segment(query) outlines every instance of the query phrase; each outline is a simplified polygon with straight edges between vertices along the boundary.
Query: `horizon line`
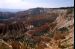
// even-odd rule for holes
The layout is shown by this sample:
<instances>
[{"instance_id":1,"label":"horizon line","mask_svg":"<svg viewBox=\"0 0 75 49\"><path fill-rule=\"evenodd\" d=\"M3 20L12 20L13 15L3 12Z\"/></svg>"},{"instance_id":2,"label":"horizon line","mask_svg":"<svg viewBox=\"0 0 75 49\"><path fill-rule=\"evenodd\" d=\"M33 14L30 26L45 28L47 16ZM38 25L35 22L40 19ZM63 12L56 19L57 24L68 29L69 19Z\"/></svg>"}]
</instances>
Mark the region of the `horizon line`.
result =
<instances>
[{"instance_id":1,"label":"horizon line","mask_svg":"<svg viewBox=\"0 0 75 49\"><path fill-rule=\"evenodd\" d=\"M74 6L63 6L59 7L36 7L25 9L18 9L14 8L16 9L10 8L13 10L26 10L36 8L61 8L72 7L74 8ZM11 9L9 8L0 8L1 9Z\"/></svg>"}]
</instances>

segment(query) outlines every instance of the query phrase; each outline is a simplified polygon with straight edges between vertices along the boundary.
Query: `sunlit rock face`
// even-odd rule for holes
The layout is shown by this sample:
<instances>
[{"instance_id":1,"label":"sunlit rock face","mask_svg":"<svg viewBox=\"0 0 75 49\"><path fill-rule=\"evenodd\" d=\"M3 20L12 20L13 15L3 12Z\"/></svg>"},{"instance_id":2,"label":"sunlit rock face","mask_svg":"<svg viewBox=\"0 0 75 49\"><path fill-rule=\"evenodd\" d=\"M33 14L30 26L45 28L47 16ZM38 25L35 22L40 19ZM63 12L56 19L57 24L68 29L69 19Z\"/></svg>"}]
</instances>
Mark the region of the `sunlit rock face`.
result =
<instances>
[{"instance_id":1,"label":"sunlit rock face","mask_svg":"<svg viewBox=\"0 0 75 49\"><path fill-rule=\"evenodd\" d=\"M74 36L73 38L74 28L74 8L72 7L64 7L62 8L38 8L30 9L25 11L15 12L17 13L4 12L0 12L0 39L5 41L4 43L6 46L5 42L9 44L7 45L8 47L11 46L19 49L21 47L22 49L24 48L28 48L30 47L31 49L31 46L35 45L35 49L40 49L38 48L42 49L47 48L47 49L51 49L51 48L53 49L58 48L56 49L64 47L64 45L69 45L64 43L66 43L66 42L70 43L71 43L71 44L73 48L73 43L74 41L73 40ZM68 41L72 41L73 42L70 42ZM16 45L18 46L13 46ZM65 42L63 41L67 41ZM14 49L13 47L12 49ZM69 40L68 39L69 37Z\"/></svg>"}]
</instances>

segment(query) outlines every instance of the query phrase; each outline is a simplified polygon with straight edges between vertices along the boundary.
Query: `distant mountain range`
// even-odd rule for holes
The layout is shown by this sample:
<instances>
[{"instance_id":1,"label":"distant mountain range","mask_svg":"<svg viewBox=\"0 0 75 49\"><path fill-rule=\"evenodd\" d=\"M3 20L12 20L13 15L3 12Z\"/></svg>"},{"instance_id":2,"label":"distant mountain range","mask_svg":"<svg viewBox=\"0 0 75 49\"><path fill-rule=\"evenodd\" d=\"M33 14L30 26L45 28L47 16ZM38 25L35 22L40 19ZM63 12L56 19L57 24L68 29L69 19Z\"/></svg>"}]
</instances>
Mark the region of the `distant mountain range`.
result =
<instances>
[{"instance_id":1,"label":"distant mountain range","mask_svg":"<svg viewBox=\"0 0 75 49\"><path fill-rule=\"evenodd\" d=\"M46 19L46 16L48 20L50 18L50 21L51 21L51 19L52 19L52 21L58 16L58 14L62 12L64 13L64 11L70 11L70 12L73 11L74 7L61 7L61 8L40 8L39 6L38 8L32 8L32 9L24 10L24 9L2 9L0 8L0 19L2 23L2 21L5 21L8 20L9 21L10 20L10 21L13 21L13 20L15 21L16 20L16 21L29 21L30 22L30 21L41 20L42 19L43 20L43 19ZM56 13L56 14L55 14ZM53 19L52 18L53 18Z\"/></svg>"},{"instance_id":2,"label":"distant mountain range","mask_svg":"<svg viewBox=\"0 0 75 49\"><path fill-rule=\"evenodd\" d=\"M0 12L13 12L24 11L24 9L6 9L0 8Z\"/></svg>"},{"instance_id":3,"label":"distant mountain range","mask_svg":"<svg viewBox=\"0 0 75 49\"><path fill-rule=\"evenodd\" d=\"M50 9L63 9L74 8L73 6L71 7L66 7L54 8L43 8L39 7L31 9L25 10L27 9L10 9L0 8L0 12L14 12L25 11L30 11L28 12L32 11L35 11L37 9L38 9L37 12L39 10ZM33 10L33 9L34 9L35 10ZM35 13L36 12L34 12L34 13Z\"/></svg>"}]
</instances>

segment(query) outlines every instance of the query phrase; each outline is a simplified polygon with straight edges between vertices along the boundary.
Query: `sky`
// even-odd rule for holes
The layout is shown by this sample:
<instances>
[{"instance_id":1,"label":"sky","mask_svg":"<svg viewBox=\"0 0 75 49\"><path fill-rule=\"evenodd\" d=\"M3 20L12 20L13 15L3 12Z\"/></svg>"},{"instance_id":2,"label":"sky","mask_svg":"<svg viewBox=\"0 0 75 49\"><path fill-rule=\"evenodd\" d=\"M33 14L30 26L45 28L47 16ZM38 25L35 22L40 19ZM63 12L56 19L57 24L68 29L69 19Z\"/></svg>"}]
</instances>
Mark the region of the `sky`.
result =
<instances>
[{"instance_id":1,"label":"sky","mask_svg":"<svg viewBox=\"0 0 75 49\"><path fill-rule=\"evenodd\" d=\"M74 0L0 0L0 8L13 9L27 9L39 7L48 8L54 8L61 7L74 6Z\"/></svg>"}]
</instances>

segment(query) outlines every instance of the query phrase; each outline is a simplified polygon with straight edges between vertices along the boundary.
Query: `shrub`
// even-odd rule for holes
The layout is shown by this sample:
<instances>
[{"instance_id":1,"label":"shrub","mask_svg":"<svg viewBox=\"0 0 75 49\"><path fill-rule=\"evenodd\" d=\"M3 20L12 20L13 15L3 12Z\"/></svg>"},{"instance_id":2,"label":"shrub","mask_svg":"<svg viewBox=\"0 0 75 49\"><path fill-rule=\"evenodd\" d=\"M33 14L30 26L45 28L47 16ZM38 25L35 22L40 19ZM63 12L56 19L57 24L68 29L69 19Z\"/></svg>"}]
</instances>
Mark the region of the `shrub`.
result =
<instances>
[{"instance_id":1,"label":"shrub","mask_svg":"<svg viewBox=\"0 0 75 49\"><path fill-rule=\"evenodd\" d=\"M61 28L58 30L62 32L62 33L70 31L69 30L69 29L65 27Z\"/></svg>"}]
</instances>

